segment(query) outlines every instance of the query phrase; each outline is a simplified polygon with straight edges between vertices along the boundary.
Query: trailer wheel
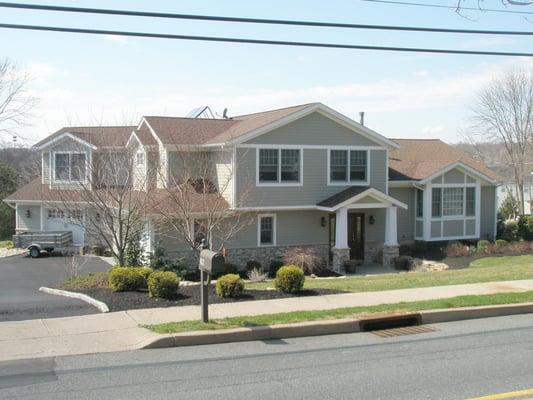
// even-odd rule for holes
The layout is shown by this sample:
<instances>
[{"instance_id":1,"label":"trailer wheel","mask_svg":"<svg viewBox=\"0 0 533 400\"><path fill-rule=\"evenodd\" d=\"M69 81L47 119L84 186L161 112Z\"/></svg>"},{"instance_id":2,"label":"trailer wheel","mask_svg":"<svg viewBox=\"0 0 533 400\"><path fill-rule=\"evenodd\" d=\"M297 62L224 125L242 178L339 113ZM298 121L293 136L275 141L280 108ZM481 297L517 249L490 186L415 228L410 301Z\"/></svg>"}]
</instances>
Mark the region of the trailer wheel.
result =
<instances>
[{"instance_id":1,"label":"trailer wheel","mask_svg":"<svg viewBox=\"0 0 533 400\"><path fill-rule=\"evenodd\" d=\"M40 249L34 246L29 249L29 254L31 258L38 258L40 255Z\"/></svg>"}]
</instances>

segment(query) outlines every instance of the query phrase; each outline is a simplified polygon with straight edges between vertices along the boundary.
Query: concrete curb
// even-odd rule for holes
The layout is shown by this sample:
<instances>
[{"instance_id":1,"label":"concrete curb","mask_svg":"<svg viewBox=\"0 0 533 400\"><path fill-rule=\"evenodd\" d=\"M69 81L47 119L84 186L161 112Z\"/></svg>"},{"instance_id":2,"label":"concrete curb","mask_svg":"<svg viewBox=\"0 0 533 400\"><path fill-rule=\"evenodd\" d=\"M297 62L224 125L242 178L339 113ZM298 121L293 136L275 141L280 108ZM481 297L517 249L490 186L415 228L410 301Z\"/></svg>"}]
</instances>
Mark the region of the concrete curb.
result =
<instances>
[{"instance_id":1,"label":"concrete curb","mask_svg":"<svg viewBox=\"0 0 533 400\"><path fill-rule=\"evenodd\" d=\"M81 293L73 292L62 290L45 287L40 287L38 291L49 294L62 296L81 300L97 308L100 312L104 313L108 313L109 309L106 304L91 297L85 294Z\"/></svg>"},{"instance_id":2,"label":"concrete curb","mask_svg":"<svg viewBox=\"0 0 533 400\"><path fill-rule=\"evenodd\" d=\"M311 321L299 323L218 330L212 330L188 332L173 334L164 334L154 340L143 343L139 348L147 349L199 345L258 340L262 340L324 335L361 332L361 322L401 316L403 314L381 314L375 317L369 316L358 318L348 318L344 319ZM430 324L471 319L495 317L510 315L533 313L533 303L521 303L517 304L473 307L430 310L416 313L405 313L406 316L419 316L422 324Z\"/></svg>"}]
</instances>

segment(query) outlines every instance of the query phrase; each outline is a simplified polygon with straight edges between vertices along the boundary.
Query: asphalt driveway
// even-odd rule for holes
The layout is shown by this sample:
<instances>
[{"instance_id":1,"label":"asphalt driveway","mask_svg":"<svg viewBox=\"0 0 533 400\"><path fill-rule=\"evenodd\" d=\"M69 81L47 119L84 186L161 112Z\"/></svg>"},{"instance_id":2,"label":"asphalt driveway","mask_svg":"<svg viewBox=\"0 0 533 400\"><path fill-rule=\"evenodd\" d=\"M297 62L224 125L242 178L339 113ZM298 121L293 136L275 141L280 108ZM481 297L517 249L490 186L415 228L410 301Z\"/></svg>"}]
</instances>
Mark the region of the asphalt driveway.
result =
<instances>
[{"instance_id":1,"label":"asphalt driveway","mask_svg":"<svg viewBox=\"0 0 533 400\"><path fill-rule=\"evenodd\" d=\"M42 293L37 290L42 286L55 286L68 276L68 258L57 256L44 257L35 259L20 255L0 258L0 321L61 317L97 313L97 309L79 300ZM84 261L81 273L105 271L110 268L109 264L97 257L83 257Z\"/></svg>"}]
</instances>

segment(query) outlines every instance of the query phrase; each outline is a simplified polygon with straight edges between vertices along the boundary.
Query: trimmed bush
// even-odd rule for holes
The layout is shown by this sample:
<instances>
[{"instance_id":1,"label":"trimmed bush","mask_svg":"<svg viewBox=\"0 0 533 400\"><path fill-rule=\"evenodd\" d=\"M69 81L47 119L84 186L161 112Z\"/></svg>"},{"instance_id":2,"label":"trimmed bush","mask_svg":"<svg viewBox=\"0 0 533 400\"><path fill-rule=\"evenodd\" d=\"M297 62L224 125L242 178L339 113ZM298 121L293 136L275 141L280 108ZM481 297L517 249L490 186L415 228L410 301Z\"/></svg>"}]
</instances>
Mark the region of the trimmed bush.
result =
<instances>
[{"instance_id":1,"label":"trimmed bush","mask_svg":"<svg viewBox=\"0 0 533 400\"><path fill-rule=\"evenodd\" d=\"M226 298L229 297L238 297L243 293L244 289L244 283L240 276L236 274L227 274L218 278L216 282L215 289L218 296Z\"/></svg>"},{"instance_id":2,"label":"trimmed bush","mask_svg":"<svg viewBox=\"0 0 533 400\"><path fill-rule=\"evenodd\" d=\"M143 283L142 287L143 289L147 289L147 281L149 277L154 271L152 268L146 267L139 267L138 270L139 274L141 275L143 279Z\"/></svg>"},{"instance_id":3,"label":"trimmed bush","mask_svg":"<svg viewBox=\"0 0 533 400\"><path fill-rule=\"evenodd\" d=\"M153 271L148 278L147 284L150 297L157 297L161 298L170 299L176 297L179 285L180 280L176 273L168 271Z\"/></svg>"},{"instance_id":4,"label":"trimmed bush","mask_svg":"<svg viewBox=\"0 0 533 400\"><path fill-rule=\"evenodd\" d=\"M255 260L248 260L246 264L246 271L251 271L255 269L259 270L262 269L262 265L259 261Z\"/></svg>"},{"instance_id":5,"label":"trimmed bush","mask_svg":"<svg viewBox=\"0 0 533 400\"><path fill-rule=\"evenodd\" d=\"M499 236L503 239L508 240L506 241L510 242L518 240L518 225L517 221L511 220L507 220L509 221L504 221L500 224L499 225L500 230L499 232Z\"/></svg>"},{"instance_id":6,"label":"trimmed bush","mask_svg":"<svg viewBox=\"0 0 533 400\"><path fill-rule=\"evenodd\" d=\"M118 267L113 267L109 272L109 286L112 290L116 292L129 291L135 291L143 287L144 278L139 272L140 268Z\"/></svg>"},{"instance_id":7,"label":"trimmed bush","mask_svg":"<svg viewBox=\"0 0 533 400\"><path fill-rule=\"evenodd\" d=\"M270 261L269 270L269 274L271 277L275 277L278 270L284 265L283 261L277 259L273 259Z\"/></svg>"},{"instance_id":8,"label":"trimmed bush","mask_svg":"<svg viewBox=\"0 0 533 400\"><path fill-rule=\"evenodd\" d=\"M287 265L282 267L277 271L275 281L274 281L276 289L277 289L284 293L296 293L302 290L304 285L305 279L304 273L302 269L295 265Z\"/></svg>"},{"instance_id":9,"label":"trimmed bush","mask_svg":"<svg viewBox=\"0 0 533 400\"><path fill-rule=\"evenodd\" d=\"M487 240L479 240L476 246L478 250L480 250L486 247L490 246L491 243Z\"/></svg>"},{"instance_id":10,"label":"trimmed bush","mask_svg":"<svg viewBox=\"0 0 533 400\"><path fill-rule=\"evenodd\" d=\"M499 247L504 247L508 245L508 241L507 241L503 239L497 239L495 242L496 246Z\"/></svg>"}]
</instances>

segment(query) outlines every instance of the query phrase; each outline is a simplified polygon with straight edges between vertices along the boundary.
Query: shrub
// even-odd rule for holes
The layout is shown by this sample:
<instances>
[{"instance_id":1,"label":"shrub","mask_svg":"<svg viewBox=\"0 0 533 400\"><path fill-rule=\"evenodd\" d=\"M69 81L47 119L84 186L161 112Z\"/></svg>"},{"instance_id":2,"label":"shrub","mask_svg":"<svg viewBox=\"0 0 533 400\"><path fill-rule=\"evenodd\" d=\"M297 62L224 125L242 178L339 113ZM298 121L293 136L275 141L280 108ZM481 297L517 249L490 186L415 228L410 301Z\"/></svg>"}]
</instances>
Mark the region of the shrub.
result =
<instances>
[{"instance_id":1,"label":"shrub","mask_svg":"<svg viewBox=\"0 0 533 400\"><path fill-rule=\"evenodd\" d=\"M270 261L269 270L269 274L271 277L275 277L278 270L284 265L283 261L277 259L273 259Z\"/></svg>"},{"instance_id":2,"label":"shrub","mask_svg":"<svg viewBox=\"0 0 533 400\"><path fill-rule=\"evenodd\" d=\"M255 268L251 270L250 270L247 275L249 280L252 282L261 282L266 280L268 275L269 274L266 274L262 268Z\"/></svg>"},{"instance_id":3,"label":"shrub","mask_svg":"<svg viewBox=\"0 0 533 400\"><path fill-rule=\"evenodd\" d=\"M139 272L140 268L118 267L113 267L109 272L109 286L112 290L116 292L127 291L135 291L143 287L144 278Z\"/></svg>"},{"instance_id":4,"label":"shrub","mask_svg":"<svg viewBox=\"0 0 533 400\"><path fill-rule=\"evenodd\" d=\"M248 260L246 264L246 269L247 271L251 271L255 269L259 270L261 269L262 271L262 265L259 261L255 260Z\"/></svg>"},{"instance_id":5,"label":"shrub","mask_svg":"<svg viewBox=\"0 0 533 400\"><path fill-rule=\"evenodd\" d=\"M150 254L149 258L149 262L151 269L163 271L168 271L176 273L181 279L186 275L188 270L187 265L184 258L180 258L176 260L168 258L166 252L165 248L162 247L159 242L156 243L154 251Z\"/></svg>"},{"instance_id":6,"label":"shrub","mask_svg":"<svg viewBox=\"0 0 533 400\"><path fill-rule=\"evenodd\" d=\"M172 299L176 296L179 285L180 280L178 276L174 272L168 271L153 271L148 278L147 284L150 297L156 297L168 299Z\"/></svg>"},{"instance_id":7,"label":"shrub","mask_svg":"<svg viewBox=\"0 0 533 400\"><path fill-rule=\"evenodd\" d=\"M215 289L218 296L226 298L229 297L237 297L241 295L244 290L244 283L240 276L236 274L227 274L218 278L216 282Z\"/></svg>"},{"instance_id":8,"label":"shrub","mask_svg":"<svg viewBox=\"0 0 533 400\"><path fill-rule=\"evenodd\" d=\"M519 238L520 238L527 241L533 240L533 216L528 215L524 215L519 218L517 225L517 229Z\"/></svg>"},{"instance_id":9,"label":"shrub","mask_svg":"<svg viewBox=\"0 0 533 400\"><path fill-rule=\"evenodd\" d=\"M508 241L507 241L503 239L497 239L495 242L496 246L500 247L504 247L508 245Z\"/></svg>"},{"instance_id":10,"label":"shrub","mask_svg":"<svg viewBox=\"0 0 533 400\"><path fill-rule=\"evenodd\" d=\"M448 244L445 251L446 251L446 255L449 257L464 257L469 255L470 251L468 246L463 244L459 242L453 242Z\"/></svg>"},{"instance_id":11,"label":"shrub","mask_svg":"<svg viewBox=\"0 0 533 400\"><path fill-rule=\"evenodd\" d=\"M487 240L479 240L476 246L478 251L483 249L489 246L490 246L490 242Z\"/></svg>"},{"instance_id":12,"label":"shrub","mask_svg":"<svg viewBox=\"0 0 533 400\"><path fill-rule=\"evenodd\" d=\"M305 273L310 274L316 273L321 271L325 268L326 264L325 260L321 256L317 255L315 250L311 248L305 247L296 247L290 249L285 252L284 257L284 261L286 265L295 265L301 268Z\"/></svg>"},{"instance_id":13,"label":"shrub","mask_svg":"<svg viewBox=\"0 0 533 400\"><path fill-rule=\"evenodd\" d=\"M518 225L517 221L511 220L507 220L509 221L503 221L500 225L500 231L499 235L501 239L508 240L506 241L510 242L518 240Z\"/></svg>"},{"instance_id":14,"label":"shrub","mask_svg":"<svg viewBox=\"0 0 533 400\"><path fill-rule=\"evenodd\" d=\"M421 260L410 256L403 255L403 256L396 257L394 261L395 269L399 270L410 271L411 271L415 269L420 265L421 265Z\"/></svg>"},{"instance_id":15,"label":"shrub","mask_svg":"<svg viewBox=\"0 0 533 400\"><path fill-rule=\"evenodd\" d=\"M138 270L139 274L141 275L143 279L142 286L143 289L147 289L147 282L149 277L154 270L152 268L146 267L139 267Z\"/></svg>"},{"instance_id":16,"label":"shrub","mask_svg":"<svg viewBox=\"0 0 533 400\"><path fill-rule=\"evenodd\" d=\"M133 267L141 265L143 262L143 251L140 244L140 234L132 234L127 239L125 253L125 261L127 266Z\"/></svg>"},{"instance_id":17,"label":"shrub","mask_svg":"<svg viewBox=\"0 0 533 400\"><path fill-rule=\"evenodd\" d=\"M305 276L303 270L299 267L295 265L287 265L282 267L277 271L275 281L275 287L282 292L287 293L296 293L302 290L305 280Z\"/></svg>"}]
</instances>

